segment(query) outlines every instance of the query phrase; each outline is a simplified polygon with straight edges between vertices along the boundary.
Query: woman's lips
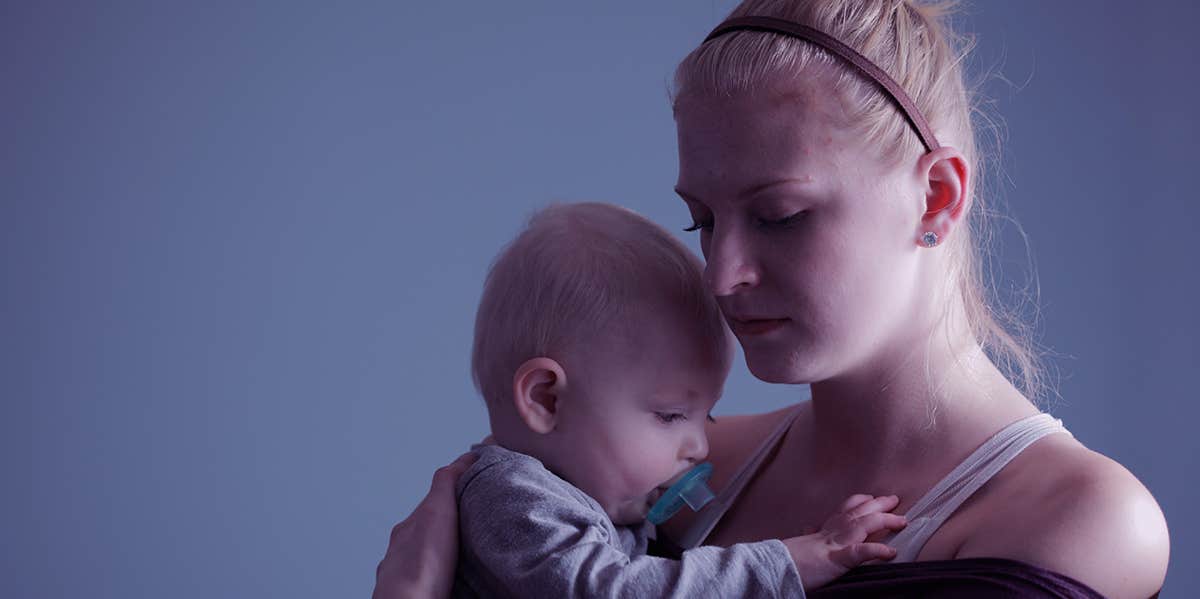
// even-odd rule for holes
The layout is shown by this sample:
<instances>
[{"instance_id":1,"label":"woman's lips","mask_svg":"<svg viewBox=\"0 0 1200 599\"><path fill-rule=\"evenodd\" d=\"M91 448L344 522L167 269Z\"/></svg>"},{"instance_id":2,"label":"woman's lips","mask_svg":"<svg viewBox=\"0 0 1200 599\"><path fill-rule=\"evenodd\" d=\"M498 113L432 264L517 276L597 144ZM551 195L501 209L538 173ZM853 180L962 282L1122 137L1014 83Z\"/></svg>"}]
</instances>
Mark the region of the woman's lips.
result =
<instances>
[{"instance_id":1,"label":"woman's lips","mask_svg":"<svg viewBox=\"0 0 1200 599\"><path fill-rule=\"evenodd\" d=\"M735 334L742 335L757 335L764 334L782 327L789 319L784 318L782 319L753 319L747 320L731 319L730 324L731 328Z\"/></svg>"}]
</instances>

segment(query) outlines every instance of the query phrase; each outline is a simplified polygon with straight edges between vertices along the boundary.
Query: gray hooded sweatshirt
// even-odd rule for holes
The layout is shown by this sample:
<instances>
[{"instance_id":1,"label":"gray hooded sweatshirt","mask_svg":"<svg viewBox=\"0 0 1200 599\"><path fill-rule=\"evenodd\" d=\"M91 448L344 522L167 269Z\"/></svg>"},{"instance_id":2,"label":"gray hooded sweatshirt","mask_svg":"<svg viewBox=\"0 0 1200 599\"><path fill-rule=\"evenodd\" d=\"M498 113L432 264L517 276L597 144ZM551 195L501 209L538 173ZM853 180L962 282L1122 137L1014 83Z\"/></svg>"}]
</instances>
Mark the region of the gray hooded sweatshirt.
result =
<instances>
[{"instance_id":1,"label":"gray hooded sweatshirt","mask_svg":"<svg viewBox=\"0 0 1200 599\"><path fill-rule=\"evenodd\" d=\"M479 458L457 481L460 533L460 551L453 594L455 598L496 597L612 598L621 597L805 597L798 572L783 542L776 540L737 544L727 548L704 546L685 551L680 560L648 556L645 551L654 526L645 521L635 526L614 526L597 501L544 467L538 459L493 445L472 448Z\"/></svg>"}]
</instances>

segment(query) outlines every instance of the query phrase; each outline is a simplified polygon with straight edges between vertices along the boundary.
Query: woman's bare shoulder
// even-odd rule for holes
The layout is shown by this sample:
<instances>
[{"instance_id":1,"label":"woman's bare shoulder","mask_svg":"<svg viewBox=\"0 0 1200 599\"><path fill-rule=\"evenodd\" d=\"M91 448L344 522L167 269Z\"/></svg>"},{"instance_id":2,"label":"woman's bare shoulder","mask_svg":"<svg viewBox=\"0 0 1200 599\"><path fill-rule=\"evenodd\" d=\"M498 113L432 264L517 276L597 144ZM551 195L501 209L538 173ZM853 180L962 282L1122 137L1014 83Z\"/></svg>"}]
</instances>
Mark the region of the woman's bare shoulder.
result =
<instances>
[{"instance_id":1,"label":"woman's bare shoulder","mask_svg":"<svg viewBox=\"0 0 1200 599\"><path fill-rule=\"evenodd\" d=\"M957 553L957 557L1000 557L1018 560L1071 576L1111 598L1132 597L1145 599L1161 588L1165 577L1169 552L1168 530L1162 511L1146 487L1122 465L1066 436L1052 442L1035 444L1022 457L1018 470L1008 474L1006 484L1010 491L996 496L1009 505L995 505Z\"/></svg>"}]
</instances>

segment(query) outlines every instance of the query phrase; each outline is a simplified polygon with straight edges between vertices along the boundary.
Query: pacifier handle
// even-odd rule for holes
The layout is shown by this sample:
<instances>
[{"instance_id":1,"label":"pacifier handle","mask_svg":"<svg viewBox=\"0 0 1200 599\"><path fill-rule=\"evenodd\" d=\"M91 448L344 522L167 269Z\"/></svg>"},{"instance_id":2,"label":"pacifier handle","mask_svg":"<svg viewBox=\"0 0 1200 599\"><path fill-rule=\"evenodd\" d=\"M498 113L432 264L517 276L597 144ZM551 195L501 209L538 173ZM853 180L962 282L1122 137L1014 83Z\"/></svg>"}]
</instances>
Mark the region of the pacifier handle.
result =
<instances>
[{"instance_id":1,"label":"pacifier handle","mask_svg":"<svg viewBox=\"0 0 1200 599\"><path fill-rule=\"evenodd\" d=\"M705 462L694 467L686 473L664 493L649 511L647 518L652 523L656 525L661 524L673 516L685 505L691 507L693 511L698 511L714 499L715 495L707 485L707 481L711 476L713 468L711 463Z\"/></svg>"}]
</instances>

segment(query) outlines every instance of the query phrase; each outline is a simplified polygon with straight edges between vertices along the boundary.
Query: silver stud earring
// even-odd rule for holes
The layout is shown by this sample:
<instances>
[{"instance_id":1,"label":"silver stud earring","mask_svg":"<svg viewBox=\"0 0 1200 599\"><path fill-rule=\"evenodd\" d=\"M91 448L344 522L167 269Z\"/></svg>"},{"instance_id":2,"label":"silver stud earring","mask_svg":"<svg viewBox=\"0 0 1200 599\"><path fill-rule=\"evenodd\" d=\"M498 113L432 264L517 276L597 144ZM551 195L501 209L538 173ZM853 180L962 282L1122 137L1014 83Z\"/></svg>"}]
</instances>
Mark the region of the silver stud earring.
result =
<instances>
[{"instance_id":1,"label":"silver stud earring","mask_svg":"<svg viewBox=\"0 0 1200 599\"><path fill-rule=\"evenodd\" d=\"M939 237L934 231L928 231L922 234L921 240L925 247L931 248L936 246L939 242Z\"/></svg>"}]
</instances>

